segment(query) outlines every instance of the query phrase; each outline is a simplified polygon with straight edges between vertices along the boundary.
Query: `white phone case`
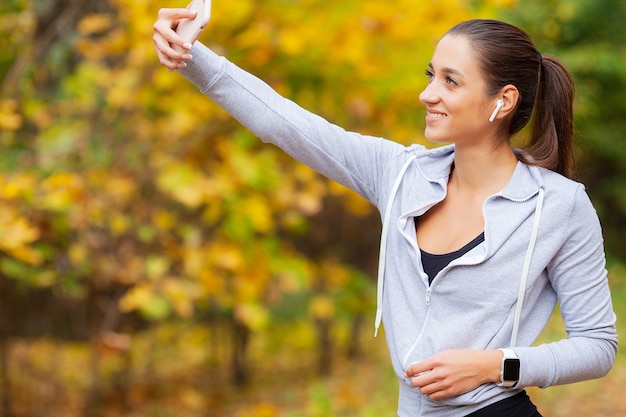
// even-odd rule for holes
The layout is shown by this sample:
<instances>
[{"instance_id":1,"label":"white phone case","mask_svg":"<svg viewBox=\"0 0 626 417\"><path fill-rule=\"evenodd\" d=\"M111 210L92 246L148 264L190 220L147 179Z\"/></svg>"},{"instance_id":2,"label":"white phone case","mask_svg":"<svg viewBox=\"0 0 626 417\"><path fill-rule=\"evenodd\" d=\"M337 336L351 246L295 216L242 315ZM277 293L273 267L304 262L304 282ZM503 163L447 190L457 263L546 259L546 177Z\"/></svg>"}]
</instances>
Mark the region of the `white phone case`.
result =
<instances>
[{"instance_id":1,"label":"white phone case","mask_svg":"<svg viewBox=\"0 0 626 417\"><path fill-rule=\"evenodd\" d=\"M195 42L206 26L209 22L211 15L211 0L194 0L186 7L189 9L198 11L195 19L185 19L181 20L176 29L177 34L181 36L185 40L192 44Z\"/></svg>"}]
</instances>

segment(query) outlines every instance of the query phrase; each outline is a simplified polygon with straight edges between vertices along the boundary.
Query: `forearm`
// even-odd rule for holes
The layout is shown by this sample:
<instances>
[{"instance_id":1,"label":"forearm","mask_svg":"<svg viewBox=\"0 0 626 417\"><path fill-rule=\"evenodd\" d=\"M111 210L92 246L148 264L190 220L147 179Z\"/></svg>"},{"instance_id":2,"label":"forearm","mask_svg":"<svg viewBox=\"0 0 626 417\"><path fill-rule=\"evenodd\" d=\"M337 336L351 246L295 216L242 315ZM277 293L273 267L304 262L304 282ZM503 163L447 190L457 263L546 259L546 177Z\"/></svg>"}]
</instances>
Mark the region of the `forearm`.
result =
<instances>
[{"instance_id":1,"label":"forearm","mask_svg":"<svg viewBox=\"0 0 626 417\"><path fill-rule=\"evenodd\" d=\"M410 378L411 384L419 389L422 394L427 395L433 400L439 400L459 395L473 390L483 384L501 382L500 375L503 353L499 350L477 350L462 349L458 350L447 350L439 353L425 360L411 364L406 370L405 377Z\"/></svg>"},{"instance_id":2,"label":"forearm","mask_svg":"<svg viewBox=\"0 0 626 417\"><path fill-rule=\"evenodd\" d=\"M534 386L545 387L565 384L600 378L606 375L612 367L617 349L617 343L609 338L602 339L571 338L566 340L534 347L514 348L520 359L521 365L519 386Z\"/></svg>"}]
</instances>

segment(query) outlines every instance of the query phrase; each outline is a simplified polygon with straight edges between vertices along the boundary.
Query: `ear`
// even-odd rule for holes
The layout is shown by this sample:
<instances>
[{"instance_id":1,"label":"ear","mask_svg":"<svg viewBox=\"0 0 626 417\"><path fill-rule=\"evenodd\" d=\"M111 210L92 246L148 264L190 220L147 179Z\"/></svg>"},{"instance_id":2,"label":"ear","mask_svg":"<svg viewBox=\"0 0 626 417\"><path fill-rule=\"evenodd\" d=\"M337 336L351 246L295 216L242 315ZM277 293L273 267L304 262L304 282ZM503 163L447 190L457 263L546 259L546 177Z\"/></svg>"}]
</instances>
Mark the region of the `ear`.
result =
<instances>
[{"instance_id":1,"label":"ear","mask_svg":"<svg viewBox=\"0 0 626 417\"><path fill-rule=\"evenodd\" d=\"M496 99L501 99L504 103L497 114L496 119L501 119L505 118L514 111L520 98L520 94L517 88L513 85L509 84L502 88L499 94L494 97L494 107Z\"/></svg>"}]
</instances>

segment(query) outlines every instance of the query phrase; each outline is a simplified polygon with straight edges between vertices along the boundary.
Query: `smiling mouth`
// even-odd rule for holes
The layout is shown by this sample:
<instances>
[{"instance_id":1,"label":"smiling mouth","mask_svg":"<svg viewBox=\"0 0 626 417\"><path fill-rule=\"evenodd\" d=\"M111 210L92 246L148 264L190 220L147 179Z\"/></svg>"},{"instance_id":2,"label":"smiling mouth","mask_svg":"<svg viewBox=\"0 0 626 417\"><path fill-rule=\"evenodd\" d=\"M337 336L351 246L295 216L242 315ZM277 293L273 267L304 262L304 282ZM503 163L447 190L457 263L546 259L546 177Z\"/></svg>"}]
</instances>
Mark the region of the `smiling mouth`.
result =
<instances>
[{"instance_id":1,"label":"smiling mouth","mask_svg":"<svg viewBox=\"0 0 626 417\"><path fill-rule=\"evenodd\" d=\"M440 119L445 117L448 116L444 113L434 112L429 112L431 111L427 112L427 117L429 118L436 119Z\"/></svg>"}]
</instances>

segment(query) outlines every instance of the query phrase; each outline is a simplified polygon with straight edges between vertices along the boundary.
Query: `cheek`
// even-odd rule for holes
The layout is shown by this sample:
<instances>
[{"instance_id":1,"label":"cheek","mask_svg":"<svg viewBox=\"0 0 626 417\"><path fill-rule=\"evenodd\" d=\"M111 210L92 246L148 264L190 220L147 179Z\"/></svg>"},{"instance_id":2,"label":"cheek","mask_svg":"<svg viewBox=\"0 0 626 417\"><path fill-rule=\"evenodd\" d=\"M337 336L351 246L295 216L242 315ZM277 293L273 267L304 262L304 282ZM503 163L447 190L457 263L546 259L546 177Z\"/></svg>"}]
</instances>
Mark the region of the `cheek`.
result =
<instances>
[{"instance_id":1,"label":"cheek","mask_svg":"<svg viewBox=\"0 0 626 417\"><path fill-rule=\"evenodd\" d=\"M490 115L487 111L485 115L484 104L470 100L456 100L453 102L449 103L450 112L454 115L456 119L464 120L465 122L473 124L477 122L481 122L488 119Z\"/></svg>"}]
</instances>

